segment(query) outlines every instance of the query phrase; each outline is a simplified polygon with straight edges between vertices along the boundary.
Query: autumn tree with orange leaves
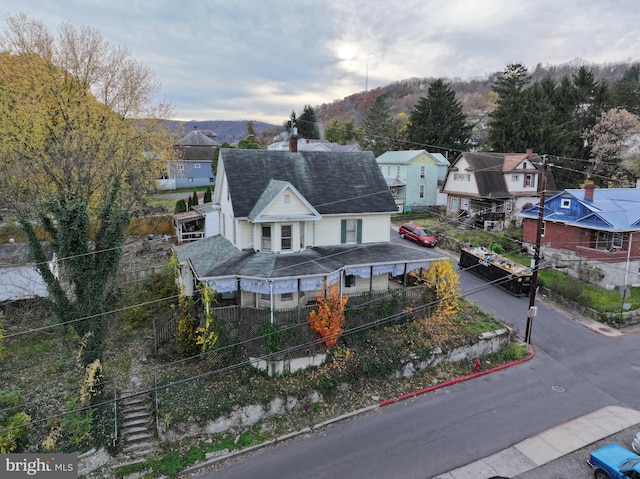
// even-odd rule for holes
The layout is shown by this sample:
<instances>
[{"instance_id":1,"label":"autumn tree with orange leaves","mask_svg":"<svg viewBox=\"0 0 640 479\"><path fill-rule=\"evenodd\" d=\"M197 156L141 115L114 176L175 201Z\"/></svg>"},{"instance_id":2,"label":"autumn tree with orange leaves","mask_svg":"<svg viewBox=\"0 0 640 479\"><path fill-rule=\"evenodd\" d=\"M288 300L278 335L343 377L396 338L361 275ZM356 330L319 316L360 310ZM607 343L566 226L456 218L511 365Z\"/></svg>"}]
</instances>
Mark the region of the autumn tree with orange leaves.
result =
<instances>
[{"instance_id":1,"label":"autumn tree with orange leaves","mask_svg":"<svg viewBox=\"0 0 640 479\"><path fill-rule=\"evenodd\" d=\"M317 333L323 338L323 342L328 348L335 345L344 327L345 317L344 311L348 298L340 296L338 290L337 286L331 287L328 297L326 282L321 291L316 295L317 309L310 312L307 319L312 330Z\"/></svg>"}]
</instances>

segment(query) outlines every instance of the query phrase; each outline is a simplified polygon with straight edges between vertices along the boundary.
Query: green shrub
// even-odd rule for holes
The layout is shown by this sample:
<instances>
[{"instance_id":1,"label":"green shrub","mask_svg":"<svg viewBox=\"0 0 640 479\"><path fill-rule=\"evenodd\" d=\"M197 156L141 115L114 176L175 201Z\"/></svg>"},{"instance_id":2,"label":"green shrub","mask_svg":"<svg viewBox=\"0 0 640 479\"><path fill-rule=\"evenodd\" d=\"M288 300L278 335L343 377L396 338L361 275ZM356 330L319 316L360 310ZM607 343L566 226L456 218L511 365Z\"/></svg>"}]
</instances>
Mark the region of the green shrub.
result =
<instances>
[{"instance_id":1,"label":"green shrub","mask_svg":"<svg viewBox=\"0 0 640 479\"><path fill-rule=\"evenodd\" d=\"M160 459L159 461L153 461L152 466L153 470L158 473L170 476L171 477L175 477L178 473L184 469L184 462L182 457L178 451L171 451Z\"/></svg>"}]
</instances>

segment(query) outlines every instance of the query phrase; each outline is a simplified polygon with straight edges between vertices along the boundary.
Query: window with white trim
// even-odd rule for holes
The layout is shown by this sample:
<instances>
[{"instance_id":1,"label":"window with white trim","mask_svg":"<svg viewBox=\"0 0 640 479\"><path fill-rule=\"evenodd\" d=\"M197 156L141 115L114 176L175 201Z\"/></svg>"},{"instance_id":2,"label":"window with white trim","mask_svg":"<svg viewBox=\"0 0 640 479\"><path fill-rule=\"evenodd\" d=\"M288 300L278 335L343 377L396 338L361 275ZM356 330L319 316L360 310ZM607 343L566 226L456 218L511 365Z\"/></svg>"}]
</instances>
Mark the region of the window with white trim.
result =
<instances>
[{"instance_id":1,"label":"window with white trim","mask_svg":"<svg viewBox=\"0 0 640 479\"><path fill-rule=\"evenodd\" d=\"M426 174L426 165L420 165L420 178L425 178Z\"/></svg>"},{"instance_id":2,"label":"window with white trim","mask_svg":"<svg viewBox=\"0 0 640 479\"><path fill-rule=\"evenodd\" d=\"M201 166L200 163L195 163L194 165L194 169L200 169Z\"/></svg>"},{"instance_id":3,"label":"window with white trim","mask_svg":"<svg viewBox=\"0 0 640 479\"><path fill-rule=\"evenodd\" d=\"M531 174L525 174L524 181L524 187L529 187L533 186L533 175Z\"/></svg>"},{"instance_id":4,"label":"window with white trim","mask_svg":"<svg viewBox=\"0 0 640 479\"><path fill-rule=\"evenodd\" d=\"M286 250L292 250L292 225L281 225L281 250L285 251Z\"/></svg>"},{"instance_id":5,"label":"window with white trim","mask_svg":"<svg viewBox=\"0 0 640 479\"><path fill-rule=\"evenodd\" d=\"M184 171L184 164L180 163L177 163L176 166L176 170L180 172L183 171Z\"/></svg>"},{"instance_id":6,"label":"window with white trim","mask_svg":"<svg viewBox=\"0 0 640 479\"><path fill-rule=\"evenodd\" d=\"M545 233L546 226L546 222L544 221L543 221L541 223L540 233L541 231L541 237L544 237Z\"/></svg>"},{"instance_id":7,"label":"window with white trim","mask_svg":"<svg viewBox=\"0 0 640 479\"><path fill-rule=\"evenodd\" d=\"M519 175L517 174L512 174L511 176L511 180L512 182L516 182L519 181Z\"/></svg>"},{"instance_id":8,"label":"window with white trim","mask_svg":"<svg viewBox=\"0 0 640 479\"><path fill-rule=\"evenodd\" d=\"M470 181L470 174L466 173L454 173L454 180L459 181Z\"/></svg>"},{"instance_id":9,"label":"window with white trim","mask_svg":"<svg viewBox=\"0 0 640 479\"><path fill-rule=\"evenodd\" d=\"M424 199L425 197L425 185L419 185L419 198Z\"/></svg>"},{"instance_id":10,"label":"window with white trim","mask_svg":"<svg viewBox=\"0 0 640 479\"><path fill-rule=\"evenodd\" d=\"M614 234L613 232L612 243L612 247L614 248L618 248L618 249L622 248L623 238L623 233L619 232L615 232Z\"/></svg>"},{"instance_id":11,"label":"window with white trim","mask_svg":"<svg viewBox=\"0 0 640 479\"><path fill-rule=\"evenodd\" d=\"M285 194L283 198L284 203L286 204L290 204L291 200L291 195L289 194Z\"/></svg>"},{"instance_id":12,"label":"window with white trim","mask_svg":"<svg viewBox=\"0 0 640 479\"><path fill-rule=\"evenodd\" d=\"M561 201L561 208L565 209L569 209L571 205L571 200L568 198L562 198Z\"/></svg>"}]
</instances>

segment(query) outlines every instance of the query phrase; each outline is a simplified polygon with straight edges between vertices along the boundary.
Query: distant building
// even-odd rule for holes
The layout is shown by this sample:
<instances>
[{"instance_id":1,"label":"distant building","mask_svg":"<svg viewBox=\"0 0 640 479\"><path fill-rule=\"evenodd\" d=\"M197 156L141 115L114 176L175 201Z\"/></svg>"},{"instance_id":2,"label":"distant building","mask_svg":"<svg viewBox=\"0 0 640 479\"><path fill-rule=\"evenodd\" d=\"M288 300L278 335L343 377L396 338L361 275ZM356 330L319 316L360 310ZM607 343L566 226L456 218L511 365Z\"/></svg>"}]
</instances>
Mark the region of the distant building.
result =
<instances>
[{"instance_id":1,"label":"distant building","mask_svg":"<svg viewBox=\"0 0 640 479\"><path fill-rule=\"evenodd\" d=\"M195 126L194 129L174 143L175 158L167 161L167 168L159 182L159 189L171 189L209 186L213 186L215 179L212 169L216 150L220 145L217 139L217 134L209 130L199 130Z\"/></svg>"},{"instance_id":2,"label":"distant building","mask_svg":"<svg viewBox=\"0 0 640 479\"><path fill-rule=\"evenodd\" d=\"M421 207L444 205L447 198L438 194L445 178L449 162L444 156L438 153L430 153L425 150L406 150L404 151L389 151L379 156L376 160L398 206L399 211L405 211Z\"/></svg>"}]
</instances>

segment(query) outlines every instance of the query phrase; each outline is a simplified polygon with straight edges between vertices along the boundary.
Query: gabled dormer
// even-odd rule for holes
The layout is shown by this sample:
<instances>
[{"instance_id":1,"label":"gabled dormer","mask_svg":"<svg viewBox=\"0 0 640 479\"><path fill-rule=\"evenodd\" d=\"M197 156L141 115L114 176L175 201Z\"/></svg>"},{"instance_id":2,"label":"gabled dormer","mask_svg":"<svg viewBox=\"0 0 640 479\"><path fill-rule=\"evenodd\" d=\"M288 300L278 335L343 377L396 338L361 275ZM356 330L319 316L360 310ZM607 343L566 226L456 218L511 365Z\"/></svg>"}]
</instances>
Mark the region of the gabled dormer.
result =
<instances>
[{"instance_id":1,"label":"gabled dormer","mask_svg":"<svg viewBox=\"0 0 640 479\"><path fill-rule=\"evenodd\" d=\"M300 251L306 247L310 222L322 220L322 216L318 212L290 182L272 179L265 189L247 218L247 223L253 226L253 250L265 252L284 253Z\"/></svg>"}]
</instances>

